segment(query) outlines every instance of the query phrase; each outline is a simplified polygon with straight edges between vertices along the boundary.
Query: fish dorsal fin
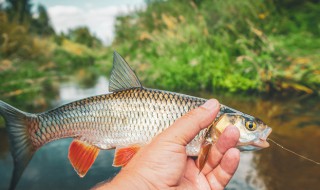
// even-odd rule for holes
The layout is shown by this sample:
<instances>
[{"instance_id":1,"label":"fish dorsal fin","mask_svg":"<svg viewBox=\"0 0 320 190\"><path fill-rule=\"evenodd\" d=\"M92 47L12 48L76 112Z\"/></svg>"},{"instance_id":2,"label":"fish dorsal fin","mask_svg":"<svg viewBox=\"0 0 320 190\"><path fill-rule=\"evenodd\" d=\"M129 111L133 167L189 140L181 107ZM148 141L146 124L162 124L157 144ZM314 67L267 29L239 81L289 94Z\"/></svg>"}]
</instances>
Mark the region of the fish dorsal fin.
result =
<instances>
[{"instance_id":1,"label":"fish dorsal fin","mask_svg":"<svg viewBox=\"0 0 320 190\"><path fill-rule=\"evenodd\" d=\"M96 147L85 142L76 139L74 140L73 140L69 148L69 151L68 156L71 163L75 170L78 174L80 177L84 177L94 162L97 157L100 150Z\"/></svg>"},{"instance_id":2,"label":"fish dorsal fin","mask_svg":"<svg viewBox=\"0 0 320 190\"><path fill-rule=\"evenodd\" d=\"M110 92L114 92L131 88L138 87L142 87L141 83L136 75L125 60L116 52L114 52L113 65L113 66L109 83L109 90Z\"/></svg>"}]
</instances>

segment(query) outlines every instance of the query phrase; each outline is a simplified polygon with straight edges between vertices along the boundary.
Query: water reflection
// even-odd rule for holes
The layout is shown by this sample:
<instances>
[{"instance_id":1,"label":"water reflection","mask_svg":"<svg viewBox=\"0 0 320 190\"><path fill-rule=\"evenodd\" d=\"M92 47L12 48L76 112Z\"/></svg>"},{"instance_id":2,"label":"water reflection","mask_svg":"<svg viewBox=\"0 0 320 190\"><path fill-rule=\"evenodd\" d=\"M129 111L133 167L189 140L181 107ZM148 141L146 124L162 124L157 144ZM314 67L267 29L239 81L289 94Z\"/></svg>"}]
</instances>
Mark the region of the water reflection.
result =
<instances>
[{"instance_id":1,"label":"water reflection","mask_svg":"<svg viewBox=\"0 0 320 190\"><path fill-rule=\"evenodd\" d=\"M77 99L80 99L95 95L104 94L108 93L108 80L104 77L99 77L96 82L97 83L88 88L81 88L81 86L71 81L61 84L59 92L59 97L61 98L57 101L53 104L60 105L64 103L70 102Z\"/></svg>"},{"instance_id":2,"label":"water reflection","mask_svg":"<svg viewBox=\"0 0 320 190\"><path fill-rule=\"evenodd\" d=\"M319 151L320 143L320 120L319 113L320 103L316 98L307 100L285 99L266 100L262 98L226 96L215 95L222 103L256 116L260 118L273 128L272 138L287 147L312 158L320 161L320 155ZM260 151L242 153L240 166L227 189L316 189L320 184L320 167L309 163L298 158L271 144L271 147ZM87 174L85 178L79 178L67 159L68 149L71 139L64 139L47 144L41 148L34 156L19 182L18 189L87 189L102 181L112 177L120 170L112 167L113 151L101 151L95 163ZM108 81L103 77L98 77L94 79L95 83L90 88L73 81L66 81L58 85L50 85L56 88L52 91L56 93L51 95L47 103L52 107L78 99L107 92ZM1 177L0 189L7 189L9 185L13 166L12 160L8 146L8 138L4 129L0 127L0 179ZM201 93L195 95L209 98L213 95ZM27 111L34 111L43 110L43 108L30 109Z\"/></svg>"}]
</instances>

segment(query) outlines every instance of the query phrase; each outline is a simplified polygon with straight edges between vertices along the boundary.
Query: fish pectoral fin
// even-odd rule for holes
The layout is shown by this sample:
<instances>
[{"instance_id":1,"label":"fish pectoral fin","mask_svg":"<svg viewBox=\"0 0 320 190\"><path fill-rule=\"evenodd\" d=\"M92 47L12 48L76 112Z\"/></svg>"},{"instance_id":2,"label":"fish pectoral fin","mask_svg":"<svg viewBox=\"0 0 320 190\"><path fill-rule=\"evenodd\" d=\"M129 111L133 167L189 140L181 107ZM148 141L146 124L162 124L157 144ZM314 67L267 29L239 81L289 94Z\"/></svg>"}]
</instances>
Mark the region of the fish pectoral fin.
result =
<instances>
[{"instance_id":1,"label":"fish pectoral fin","mask_svg":"<svg viewBox=\"0 0 320 190\"><path fill-rule=\"evenodd\" d=\"M69 150L68 157L72 165L77 173L80 177L84 177L94 162L99 153L100 149L94 146L82 141L74 139L70 145Z\"/></svg>"},{"instance_id":2,"label":"fish pectoral fin","mask_svg":"<svg viewBox=\"0 0 320 190\"><path fill-rule=\"evenodd\" d=\"M116 148L115 153L114 161L113 162L113 166L118 167L125 166L133 157L139 150L141 147L137 145L134 145L132 146L120 148Z\"/></svg>"},{"instance_id":3,"label":"fish pectoral fin","mask_svg":"<svg viewBox=\"0 0 320 190\"><path fill-rule=\"evenodd\" d=\"M212 145L211 143L205 142L204 142L201 147L201 149L198 157L198 161L199 173L201 172L205 165L205 164L207 161Z\"/></svg>"}]
</instances>

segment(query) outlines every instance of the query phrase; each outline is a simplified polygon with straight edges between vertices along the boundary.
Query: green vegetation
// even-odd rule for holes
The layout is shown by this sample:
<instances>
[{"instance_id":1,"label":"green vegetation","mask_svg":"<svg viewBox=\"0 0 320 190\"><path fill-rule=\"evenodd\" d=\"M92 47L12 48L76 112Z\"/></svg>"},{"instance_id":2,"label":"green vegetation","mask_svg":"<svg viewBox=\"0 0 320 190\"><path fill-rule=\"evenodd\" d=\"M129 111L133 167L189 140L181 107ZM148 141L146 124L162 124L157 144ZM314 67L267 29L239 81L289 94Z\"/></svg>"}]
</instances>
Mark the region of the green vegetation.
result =
<instances>
[{"instance_id":1,"label":"green vegetation","mask_svg":"<svg viewBox=\"0 0 320 190\"><path fill-rule=\"evenodd\" d=\"M59 93L58 88L60 81L69 79L70 76L75 77L79 82L85 79L93 81L100 75L99 71L103 72L99 64L105 61L100 61L104 54L108 52L102 46L101 41L91 34L88 28L84 27L75 28L66 34L56 34L52 27L46 10L44 6L39 5L37 9L37 17L32 16L31 10L33 5L27 0L16 1L8 0L0 6L0 79L1 77L0 99L12 104L18 106L22 109L29 109L36 108L40 110L46 109L57 97Z\"/></svg>"},{"instance_id":2,"label":"green vegetation","mask_svg":"<svg viewBox=\"0 0 320 190\"><path fill-rule=\"evenodd\" d=\"M169 1L149 1L146 10L137 12L126 16L118 17L116 28L116 38L114 44L115 49L121 52L129 52L127 58L131 62L140 63L139 74L148 86L157 86L165 89L178 90L226 90L232 92L257 92L272 93L276 92L319 93L320 77L320 23L318 18L320 14L320 4L309 1L288 0L284 1L257 1L253 0L241 1L204 1L200 0L194 1L187 1L171 0Z\"/></svg>"},{"instance_id":3,"label":"green vegetation","mask_svg":"<svg viewBox=\"0 0 320 190\"><path fill-rule=\"evenodd\" d=\"M51 25L45 7L38 5L36 17L31 13L32 5L29 0L14 1L6 0L0 7L0 75L1 79L0 98L11 103L23 102L22 105L34 107L41 109L54 100L58 93L57 86L60 81L73 76L80 80L91 79L95 80L99 75L106 75L111 67L112 51L116 50L123 55L137 72L140 78L146 86L176 91L221 91L235 93L293 94L319 94L320 78L320 4L316 1L301 1L297 0L275 1L268 0L260 1L252 0L240 1L168 0L170 1L148 0L146 9L117 17L115 39L111 47L104 47L99 39L92 35L87 27L81 27L73 29L66 33L56 34Z\"/></svg>"}]
</instances>

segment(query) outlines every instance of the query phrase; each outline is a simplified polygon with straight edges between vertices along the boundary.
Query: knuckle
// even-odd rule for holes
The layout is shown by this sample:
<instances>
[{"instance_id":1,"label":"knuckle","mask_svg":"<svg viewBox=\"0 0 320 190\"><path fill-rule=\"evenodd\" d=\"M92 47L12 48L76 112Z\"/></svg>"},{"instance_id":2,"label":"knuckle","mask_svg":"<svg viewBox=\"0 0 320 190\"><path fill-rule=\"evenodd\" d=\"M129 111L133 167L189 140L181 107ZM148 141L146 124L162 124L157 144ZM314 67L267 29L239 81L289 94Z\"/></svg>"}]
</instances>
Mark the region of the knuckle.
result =
<instances>
[{"instance_id":1,"label":"knuckle","mask_svg":"<svg viewBox=\"0 0 320 190\"><path fill-rule=\"evenodd\" d=\"M196 118L208 112L208 110L202 107L198 107L198 108L192 110L188 112L184 115L184 117L189 118Z\"/></svg>"}]
</instances>

